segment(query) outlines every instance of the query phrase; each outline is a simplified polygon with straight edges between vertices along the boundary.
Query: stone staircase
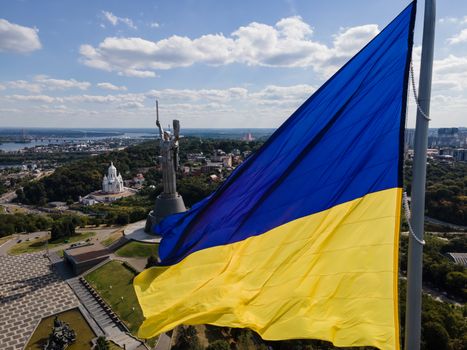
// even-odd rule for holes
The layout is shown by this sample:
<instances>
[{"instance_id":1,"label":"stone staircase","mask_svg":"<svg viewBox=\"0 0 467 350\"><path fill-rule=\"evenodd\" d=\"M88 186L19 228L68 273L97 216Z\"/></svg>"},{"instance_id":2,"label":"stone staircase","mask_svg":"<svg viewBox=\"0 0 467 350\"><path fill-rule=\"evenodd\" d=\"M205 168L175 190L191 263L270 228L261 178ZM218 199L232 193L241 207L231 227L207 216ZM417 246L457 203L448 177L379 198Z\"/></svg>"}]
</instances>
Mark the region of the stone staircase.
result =
<instances>
[{"instance_id":1,"label":"stone staircase","mask_svg":"<svg viewBox=\"0 0 467 350\"><path fill-rule=\"evenodd\" d=\"M59 256L57 252L53 251L50 251L48 257L51 263L51 264L55 264L60 262L64 259L63 258Z\"/></svg>"},{"instance_id":2,"label":"stone staircase","mask_svg":"<svg viewBox=\"0 0 467 350\"><path fill-rule=\"evenodd\" d=\"M142 349L148 349L143 342L131 336L125 326L111 309L82 277L77 277L67 280L68 283L91 316L102 330L108 339L114 342L121 347L127 350Z\"/></svg>"},{"instance_id":3,"label":"stone staircase","mask_svg":"<svg viewBox=\"0 0 467 350\"><path fill-rule=\"evenodd\" d=\"M106 248L110 252L114 252L121 247L129 242L129 240L123 236L118 239L118 240L114 242Z\"/></svg>"}]
</instances>

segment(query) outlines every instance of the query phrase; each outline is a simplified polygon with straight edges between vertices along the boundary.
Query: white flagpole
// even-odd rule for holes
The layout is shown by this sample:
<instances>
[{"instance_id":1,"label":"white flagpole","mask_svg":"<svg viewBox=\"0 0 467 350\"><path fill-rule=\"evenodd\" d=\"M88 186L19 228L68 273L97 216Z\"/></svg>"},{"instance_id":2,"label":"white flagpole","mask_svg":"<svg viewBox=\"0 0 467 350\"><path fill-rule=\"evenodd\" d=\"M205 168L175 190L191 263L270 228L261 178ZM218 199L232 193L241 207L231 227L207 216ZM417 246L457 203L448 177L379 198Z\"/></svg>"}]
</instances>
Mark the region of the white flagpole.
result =
<instances>
[{"instance_id":1,"label":"white flagpole","mask_svg":"<svg viewBox=\"0 0 467 350\"><path fill-rule=\"evenodd\" d=\"M430 104L433 60L435 30L436 0L425 0L424 22L420 74L418 94L418 103L415 136L411 206L412 216L410 220L415 237L409 235L408 265L407 278L407 297L405 331L405 350L419 350L421 337L421 311L422 289L422 266L424 223L425 196L427 141Z\"/></svg>"}]
</instances>

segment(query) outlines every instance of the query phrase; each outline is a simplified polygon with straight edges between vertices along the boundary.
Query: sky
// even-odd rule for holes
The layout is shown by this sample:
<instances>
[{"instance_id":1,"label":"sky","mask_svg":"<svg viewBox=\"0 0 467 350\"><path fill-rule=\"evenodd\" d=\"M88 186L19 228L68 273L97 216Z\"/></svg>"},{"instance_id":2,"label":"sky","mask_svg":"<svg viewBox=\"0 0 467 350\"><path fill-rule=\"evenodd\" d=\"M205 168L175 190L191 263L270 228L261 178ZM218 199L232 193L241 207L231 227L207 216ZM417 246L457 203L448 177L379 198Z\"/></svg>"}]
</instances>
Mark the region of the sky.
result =
<instances>
[{"instance_id":1,"label":"sky","mask_svg":"<svg viewBox=\"0 0 467 350\"><path fill-rule=\"evenodd\" d=\"M41 127L104 128L155 127L155 98L159 100L161 122L166 125L173 119L179 119L183 128L274 128L279 126L323 83L409 4L408 0L254 0L181 0L177 1L141 0L130 1L88 0L75 1L67 0L0 0L0 127ZM439 0L437 11L435 53L430 127L467 126L467 0ZM420 59L424 1L418 3L413 60L417 77ZM408 127L415 126L414 98L409 98Z\"/></svg>"}]
</instances>

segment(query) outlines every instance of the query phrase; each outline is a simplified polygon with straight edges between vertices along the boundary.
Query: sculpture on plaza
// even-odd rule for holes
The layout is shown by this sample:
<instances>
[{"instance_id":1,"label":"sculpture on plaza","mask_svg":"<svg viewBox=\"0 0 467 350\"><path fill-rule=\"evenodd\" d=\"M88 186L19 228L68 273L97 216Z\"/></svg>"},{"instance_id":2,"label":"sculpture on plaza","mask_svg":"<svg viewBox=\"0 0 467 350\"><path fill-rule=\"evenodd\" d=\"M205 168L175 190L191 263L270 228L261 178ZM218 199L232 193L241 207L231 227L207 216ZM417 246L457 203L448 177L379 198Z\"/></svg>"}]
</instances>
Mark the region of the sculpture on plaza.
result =
<instances>
[{"instance_id":1,"label":"sculpture on plaza","mask_svg":"<svg viewBox=\"0 0 467 350\"><path fill-rule=\"evenodd\" d=\"M156 101L156 124L159 130L160 144L160 149L159 162L161 166L162 176L163 192L157 197L154 208L149 214L146 222L145 229L146 233L155 233L155 226L164 218L169 215L185 211L186 209L182 197L177 193L176 184L176 175L179 165L179 150L180 124L178 120L173 120L173 134L169 131L163 129L159 120L158 101Z\"/></svg>"},{"instance_id":2,"label":"sculpture on plaza","mask_svg":"<svg viewBox=\"0 0 467 350\"><path fill-rule=\"evenodd\" d=\"M53 323L52 333L49 336L47 342L42 349L47 350L63 350L65 349L76 340L76 335L74 330L66 323L58 319L58 316L55 316Z\"/></svg>"}]
</instances>

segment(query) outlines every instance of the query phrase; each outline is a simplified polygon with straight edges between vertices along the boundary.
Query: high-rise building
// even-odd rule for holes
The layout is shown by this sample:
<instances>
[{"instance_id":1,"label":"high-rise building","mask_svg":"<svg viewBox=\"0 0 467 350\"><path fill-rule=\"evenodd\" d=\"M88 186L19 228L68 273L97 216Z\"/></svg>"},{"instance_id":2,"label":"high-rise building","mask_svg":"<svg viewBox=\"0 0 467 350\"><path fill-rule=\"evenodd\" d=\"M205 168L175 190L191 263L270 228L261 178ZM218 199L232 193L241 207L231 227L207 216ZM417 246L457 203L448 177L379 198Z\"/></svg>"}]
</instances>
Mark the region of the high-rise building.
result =
<instances>
[{"instance_id":1,"label":"high-rise building","mask_svg":"<svg viewBox=\"0 0 467 350\"><path fill-rule=\"evenodd\" d=\"M439 128L438 131L438 136L437 145L440 147L459 147L460 145L459 128Z\"/></svg>"}]
</instances>

